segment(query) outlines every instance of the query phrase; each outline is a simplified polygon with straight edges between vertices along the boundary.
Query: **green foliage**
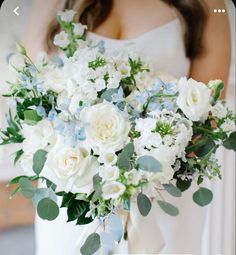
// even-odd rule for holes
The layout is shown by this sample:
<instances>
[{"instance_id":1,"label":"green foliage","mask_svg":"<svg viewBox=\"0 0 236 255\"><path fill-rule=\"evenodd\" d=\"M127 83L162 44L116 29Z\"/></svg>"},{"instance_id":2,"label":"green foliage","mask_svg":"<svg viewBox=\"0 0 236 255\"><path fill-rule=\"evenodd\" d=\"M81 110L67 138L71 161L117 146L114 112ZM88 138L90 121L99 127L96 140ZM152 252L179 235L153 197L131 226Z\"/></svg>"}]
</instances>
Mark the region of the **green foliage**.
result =
<instances>
[{"instance_id":1,"label":"green foliage","mask_svg":"<svg viewBox=\"0 0 236 255\"><path fill-rule=\"evenodd\" d=\"M95 191L92 197L92 202L94 202L98 201L102 194L102 187L101 183L102 179L99 175L100 174L98 174L94 176L93 179L93 187Z\"/></svg>"},{"instance_id":2,"label":"green foliage","mask_svg":"<svg viewBox=\"0 0 236 255\"><path fill-rule=\"evenodd\" d=\"M223 146L227 149L236 151L236 132L232 132L234 133L231 133L227 139L223 142Z\"/></svg>"},{"instance_id":3,"label":"green foliage","mask_svg":"<svg viewBox=\"0 0 236 255\"><path fill-rule=\"evenodd\" d=\"M194 202L201 206L205 206L209 204L212 200L213 198L213 194L210 190L206 188L201 187L193 194L193 198Z\"/></svg>"},{"instance_id":4,"label":"green foliage","mask_svg":"<svg viewBox=\"0 0 236 255\"><path fill-rule=\"evenodd\" d=\"M189 180L183 180L179 178L178 178L176 182L176 185L178 189L182 192L183 192L188 189L191 185L191 182L193 181Z\"/></svg>"},{"instance_id":5,"label":"green foliage","mask_svg":"<svg viewBox=\"0 0 236 255\"><path fill-rule=\"evenodd\" d=\"M37 212L40 218L44 219L45 220L51 221L55 219L56 219L59 214L59 208L56 202L51 199L52 198L46 197L39 201L37 207Z\"/></svg>"},{"instance_id":6,"label":"green foliage","mask_svg":"<svg viewBox=\"0 0 236 255\"><path fill-rule=\"evenodd\" d=\"M28 110L24 111L24 122L29 125L34 125L42 119L40 116L38 116L37 112L34 110Z\"/></svg>"},{"instance_id":7,"label":"green foliage","mask_svg":"<svg viewBox=\"0 0 236 255\"><path fill-rule=\"evenodd\" d=\"M178 208L177 208L173 205L165 201L159 200L157 202L159 206L160 206L162 210L171 216L176 216L180 213L179 212Z\"/></svg>"},{"instance_id":8,"label":"green foliage","mask_svg":"<svg viewBox=\"0 0 236 255\"><path fill-rule=\"evenodd\" d=\"M15 153L14 165L15 165L24 153L25 152L21 149L19 150Z\"/></svg>"},{"instance_id":9,"label":"green foliage","mask_svg":"<svg viewBox=\"0 0 236 255\"><path fill-rule=\"evenodd\" d=\"M137 197L137 202L138 208L142 216L147 216L149 213L151 209L152 205L150 200L146 195L141 192L140 192Z\"/></svg>"},{"instance_id":10,"label":"green foliage","mask_svg":"<svg viewBox=\"0 0 236 255\"><path fill-rule=\"evenodd\" d=\"M134 153L134 147L133 143L128 143L130 144L127 144L119 155L119 157L118 155L117 165L120 169L129 170L132 168L131 159Z\"/></svg>"},{"instance_id":11,"label":"green foliage","mask_svg":"<svg viewBox=\"0 0 236 255\"><path fill-rule=\"evenodd\" d=\"M35 194L35 189L32 185L31 181L27 178L25 177L23 177L19 179L19 183L20 191L24 197L28 198L32 198Z\"/></svg>"},{"instance_id":12,"label":"green foliage","mask_svg":"<svg viewBox=\"0 0 236 255\"><path fill-rule=\"evenodd\" d=\"M95 60L91 61L88 63L88 67L94 70L98 69L97 68L105 66L106 62L104 58L100 57L97 57Z\"/></svg>"},{"instance_id":13,"label":"green foliage","mask_svg":"<svg viewBox=\"0 0 236 255\"><path fill-rule=\"evenodd\" d=\"M182 194L179 188L175 186L171 183L167 184L164 184L163 186L167 192L171 195L175 197L181 197L182 195Z\"/></svg>"},{"instance_id":14,"label":"green foliage","mask_svg":"<svg viewBox=\"0 0 236 255\"><path fill-rule=\"evenodd\" d=\"M38 175L40 174L45 164L47 157L46 158L47 154L47 151L43 150L42 151L41 149L36 151L33 157L33 171Z\"/></svg>"},{"instance_id":15,"label":"green foliage","mask_svg":"<svg viewBox=\"0 0 236 255\"><path fill-rule=\"evenodd\" d=\"M100 247L101 243L99 234L95 233L90 234L81 248L80 251L82 255L93 255Z\"/></svg>"},{"instance_id":16,"label":"green foliage","mask_svg":"<svg viewBox=\"0 0 236 255\"><path fill-rule=\"evenodd\" d=\"M57 202L57 197L54 191L50 188L38 188L40 189L36 189L34 196L32 197L32 201L33 205L37 208L39 202L44 198L49 198L53 200L55 202Z\"/></svg>"},{"instance_id":17,"label":"green foliage","mask_svg":"<svg viewBox=\"0 0 236 255\"><path fill-rule=\"evenodd\" d=\"M137 159L137 163L139 168L140 169L144 171L153 172L160 172L162 167L159 161L154 158L154 157L147 155L143 156L142 156Z\"/></svg>"},{"instance_id":18,"label":"green foliage","mask_svg":"<svg viewBox=\"0 0 236 255\"><path fill-rule=\"evenodd\" d=\"M20 134L20 130L21 128L19 120L16 115L13 119L13 117L10 110L7 116L7 122L8 126L5 131L0 130L0 135L1 141L0 145L3 145L15 143L22 143L24 139L22 135Z\"/></svg>"}]
</instances>

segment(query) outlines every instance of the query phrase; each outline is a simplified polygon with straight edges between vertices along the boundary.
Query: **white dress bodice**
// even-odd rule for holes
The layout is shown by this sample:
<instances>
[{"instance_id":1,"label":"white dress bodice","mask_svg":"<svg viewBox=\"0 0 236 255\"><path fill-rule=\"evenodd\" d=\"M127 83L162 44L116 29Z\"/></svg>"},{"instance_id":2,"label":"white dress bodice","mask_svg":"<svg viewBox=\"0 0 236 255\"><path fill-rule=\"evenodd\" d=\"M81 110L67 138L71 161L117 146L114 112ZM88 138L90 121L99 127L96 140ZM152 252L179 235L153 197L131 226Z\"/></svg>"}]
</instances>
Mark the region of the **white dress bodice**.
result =
<instances>
[{"instance_id":1,"label":"white dress bodice","mask_svg":"<svg viewBox=\"0 0 236 255\"><path fill-rule=\"evenodd\" d=\"M95 42L103 41L105 48L105 54L111 55L116 54L124 50L129 51L136 52L142 59L148 63L150 63L154 71L160 72L164 72L168 73L177 78L184 76L188 76L190 67L190 62L185 53L185 46L184 44L182 27L179 20L177 18L166 24L151 30L143 34L132 39L122 40L113 39L96 34L92 32L88 32L88 38Z\"/></svg>"}]
</instances>

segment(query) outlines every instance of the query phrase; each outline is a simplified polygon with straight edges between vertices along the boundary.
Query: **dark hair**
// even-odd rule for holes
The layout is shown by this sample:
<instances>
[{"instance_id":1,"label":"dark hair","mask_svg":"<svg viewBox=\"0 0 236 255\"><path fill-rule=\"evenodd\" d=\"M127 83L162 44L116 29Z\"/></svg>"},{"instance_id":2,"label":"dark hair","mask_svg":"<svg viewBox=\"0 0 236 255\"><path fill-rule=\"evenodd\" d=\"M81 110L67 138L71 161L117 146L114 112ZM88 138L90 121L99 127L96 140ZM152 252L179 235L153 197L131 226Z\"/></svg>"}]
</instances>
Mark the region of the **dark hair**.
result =
<instances>
[{"instance_id":1,"label":"dark hair","mask_svg":"<svg viewBox=\"0 0 236 255\"><path fill-rule=\"evenodd\" d=\"M193 58L197 56L201 53L203 49L202 44L202 37L207 17L207 9L202 0L161 0L170 6L175 8L182 17L185 28L185 32L184 37L185 41L186 57ZM77 14L75 18L75 22L80 22L88 26L88 29L92 31L106 20L112 8L112 0L66 0L65 4L63 9L73 9L77 11ZM58 33L60 28L58 23L54 19L50 25L46 37L46 44L48 52L54 48L53 41L54 36Z\"/></svg>"}]
</instances>

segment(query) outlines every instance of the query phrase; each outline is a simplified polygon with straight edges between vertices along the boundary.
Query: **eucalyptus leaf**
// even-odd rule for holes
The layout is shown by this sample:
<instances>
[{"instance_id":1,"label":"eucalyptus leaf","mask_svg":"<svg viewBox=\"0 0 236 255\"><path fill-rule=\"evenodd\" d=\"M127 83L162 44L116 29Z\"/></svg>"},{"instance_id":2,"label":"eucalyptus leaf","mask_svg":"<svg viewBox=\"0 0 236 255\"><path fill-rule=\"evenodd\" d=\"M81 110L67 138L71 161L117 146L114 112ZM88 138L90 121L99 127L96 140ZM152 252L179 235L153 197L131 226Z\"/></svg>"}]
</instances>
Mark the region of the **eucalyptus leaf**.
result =
<instances>
[{"instance_id":1,"label":"eucalyptus leaf","mask_svg":"<svg viewBox=\"0 0 236 255\"><path fill-rule=\"evenodd\" d=\"M137 197L137 202L138 208L142 216L147 216L149 213L151 209L152 205L150 200L146 195L141 192L140 192Z\"/></svg>"},{"instance_id":2,"label":"eucalyptus leaf","mask_svg":"<svg viewBox=\"0 0 236 255\"><path fill-rule=\"evenodd\" d=\"M33 171L38 175L40 174L43 168L47 158L46 155L47 155L47 151L41 149L37 151L36 151L33 157Z\"/></svg>"},{"instance_id":3,"label":"eucalyptus leaf","mask_svg":"<svg viewBox=\"0 0 236 255\"><path fill-rule=\"evenodd\" d=\"M171 183L167 184L164 184L163 186L167 192L171 195L175 197L181 197L182 195L182 194L179 188L178 188Z\"/></svg>"},{"instance_id":4,"label":"eucalyptus leaf","mask_svg":"<svg viewBox=\"0 0 236 255\"><path fill-rule=\"evenodd\" d=\"M154 157L147 155L143 156L142 156L138 158L137 162L139 169L144 170L142 171L156 172L160 172L162 167L159 161L154 158Z\"/></svg>"},{"instance_id":5,"label":"eucalyptus leaf","mask_svg":"<svg viewBox=\"0 0 236 255\"><path fill-rule=\"evenodd\" d=\"M209 189L202 187L201 187L193 194L193 198L194 202L201 206L205 206L209 204L212 201L213 197L213 193Z\"/></svg>"},{"instance_id":6,"label":"eucalyptus leaf","mask_svg":"<svg viewBox=\"0 0 236 255\"><path fill-rule=\"evenodd\" d=\"M223 146L227 149L233 150L236 151L236 132L234 132L230 134L228 138L224 141Z\"/></svg>"},{"instance_id":7,"label":"eucalyptus leaf","mask_svg":"<svg viewBox=\"0 0 236 255\"><path fill-rule=\"evenodd\" d=\"M55 202L57 202L57 197L55 193L52 189L48 188L41 188L36 190L34 196L32 197L32 201L33 205L37 208L39 201L40 201L44 198L50 198Z\"/></svg>"},{"instance_id":8,"label":"eucalyptus leaf","mask_svg":"<svg viewBox=\"0 0 236 255\"><path fill-rule=\"evenodd\" d=\"M44 198L38 202L37 211L39 217L45 220L51 221L55 219L59 214L59 208L56 202L49 198Z\"/></svg>"},{"instance_id":9,"label":"eucalyptus leaf","mask_svg":"<svg viewBox=\"0 0 236 255\"><path fill-rule=\"evenodd\" d=\"M101 242L99 234L96 233L92 233L91 236L90 234L81 248L80 251L82 255L92 255L100 248Z\"/></svg>"},{"instance_id":10,"label":"eucalyptus leaf","mask_svg":"<svg viewBox=\"0 0 236 255\"><path fill-rule=\"evenodd\" d=\"M31 198L33 197L35 193L35 189L32 185L31 181L25 177L21 177L23 178L20 178L19 183L20 190L23 196L27 198Z\"/></svg>"},{"instance_id":11,"label":"eucalyptus leaf","mask_svg":"<svg viewBox=\"0 0 236 255\"><path fill-rule=\"evenodd\" d=\"M120 169L129 170L131 169L131 161L130 163L131 158L133 155L134 151L134 147L133 143L130 143L126 145L122 151L118 156L117 165Z\"/></svg>"},{"instance_id":12,"label":"eucalyptus leaf","mask_svg":"<svg viewBox=\"0 0 236 255\"><path fill-rule=\"evenodd\" d=\"M116 88L111 88L113 89L109 89L104 92L101 96L102 101L103 100L107 100L105 101L111 102L112 100L112 95L118 92L118 89Z\"/></svg>"},{"instance_id":13,"label":"eucalyptus leaf","mask_svg":"<svg viewBox=\"0 0 236 255\"><path fill-rule=\"evenodd\" d=\"M192 180L191 182L191 180L187 180L177 179L176 184L177 188L182 192L183 192L188 189L191 185Z\"/></svg>"},{"instance_id":14,"label":"eucalyptus leaf","mask_svg":"<svg viewBox=\"0 0 236 255\"><path fill-rule=\"evenodd\" d=\"M171 216L177 216L179 213L179 209L177 208L173 205L165 201L159 200L157 202L159 206L160 206L162 210Z\"/></svg>"},{"instance_id":15,"label":"eucalyptus leaf","mask_svg":"<svg viewBox=\"0 0 236 255\"><path fill-rule=\"evenodd\" d=\"M111 232L114 238L117 242L120 242L121 239L123 234L123 227L120 217L116 216L118 215L112 214L111 214L108 219L108 224Z\"/></svg>"}]
</instances>

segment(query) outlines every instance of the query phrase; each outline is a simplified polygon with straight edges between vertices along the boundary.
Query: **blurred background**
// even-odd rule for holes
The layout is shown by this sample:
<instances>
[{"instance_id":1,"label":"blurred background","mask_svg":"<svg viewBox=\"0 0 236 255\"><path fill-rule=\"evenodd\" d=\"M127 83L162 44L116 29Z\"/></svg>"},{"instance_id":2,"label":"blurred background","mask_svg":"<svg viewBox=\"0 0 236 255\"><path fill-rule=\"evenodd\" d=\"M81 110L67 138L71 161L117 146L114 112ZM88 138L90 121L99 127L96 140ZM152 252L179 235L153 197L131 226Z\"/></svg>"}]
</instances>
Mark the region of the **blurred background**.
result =
<instances>
[{"instance_id":1,"label":"blurred background","mask_svg":"<svg viewBox=\"0 0 236 255\"><path fill-rule=\"evenodd\" d=\"M6 147L0 147L0 255L33 255L35 246L34 235L34 209L29 201L17 195L9 201L10 194L14 187L7 188L6 185L11 178L21 173L20 169L13 166L10 159L16 150L15 146L10 146ZM233 152L225 152L219 154L221 163L225 165L225 169L223 169L223 181L215 181L211 186L215 194L215 198L208 211L207 226L204 238L204 255L215 254L220 254L231 255L235 254L235 157ZM0 32L1 36L0 45L0 93L6 92L7 86L5 81L14 79L7 69L6 58L9 53L14 51L15 43L24 41L32 0L5 0L0 12ZM235 109L235 8L231 0L226 0L228 13L230 18L232 37L232 61L227 94L227 98L231 109ZM7 101L0 96L0 128L4 126L4 116L9 106ZM18 5L18 15L13 12ZM222 14L216 13L216 15L224 15Z\"/></svg>"}]
</instances>

